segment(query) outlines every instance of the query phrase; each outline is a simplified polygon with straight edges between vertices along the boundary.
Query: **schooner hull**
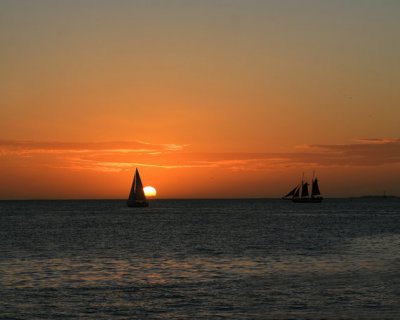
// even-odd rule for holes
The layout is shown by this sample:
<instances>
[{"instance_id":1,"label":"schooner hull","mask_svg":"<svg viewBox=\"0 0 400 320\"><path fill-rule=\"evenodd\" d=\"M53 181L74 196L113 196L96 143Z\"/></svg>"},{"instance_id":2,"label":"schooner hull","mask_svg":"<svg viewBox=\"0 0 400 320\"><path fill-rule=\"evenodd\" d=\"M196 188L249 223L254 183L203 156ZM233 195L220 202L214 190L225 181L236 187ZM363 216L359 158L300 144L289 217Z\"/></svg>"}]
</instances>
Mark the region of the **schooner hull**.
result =
<instances>
[{"instance_id":1,"label":"schooner hull","mask_svg":"<svg viewBox=\"0 0 400 320\"><path fill-rule=\"evenodd\" d=\"M318 203L322 202L323 198L324 197L319 197L317 198L295 198L291 199L293 202L298 203Z\"/></svg>"}]
</instances>

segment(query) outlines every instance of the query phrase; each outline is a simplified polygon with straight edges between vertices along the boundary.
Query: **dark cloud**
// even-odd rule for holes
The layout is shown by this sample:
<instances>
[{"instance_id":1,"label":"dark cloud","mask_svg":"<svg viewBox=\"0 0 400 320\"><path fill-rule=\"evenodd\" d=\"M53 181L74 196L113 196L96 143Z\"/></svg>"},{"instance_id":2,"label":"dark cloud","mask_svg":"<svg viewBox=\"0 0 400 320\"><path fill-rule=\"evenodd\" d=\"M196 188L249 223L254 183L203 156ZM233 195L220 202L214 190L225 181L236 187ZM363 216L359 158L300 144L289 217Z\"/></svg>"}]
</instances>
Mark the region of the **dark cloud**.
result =
<instances>
[{"instance_id":1,"label":"dark cloud","mask_svg":"<svg viewBox=\"0 0 400 320\"><path fill-rule=\"evenodd\" d=\"M400 139L361 139L362 143L334 145L310 145L311 149L318 149L323 151L321 159L333 165L338 164L356 165L361 166L382 165L387 164L400 163Z\"/></svg>"}]
</instances>

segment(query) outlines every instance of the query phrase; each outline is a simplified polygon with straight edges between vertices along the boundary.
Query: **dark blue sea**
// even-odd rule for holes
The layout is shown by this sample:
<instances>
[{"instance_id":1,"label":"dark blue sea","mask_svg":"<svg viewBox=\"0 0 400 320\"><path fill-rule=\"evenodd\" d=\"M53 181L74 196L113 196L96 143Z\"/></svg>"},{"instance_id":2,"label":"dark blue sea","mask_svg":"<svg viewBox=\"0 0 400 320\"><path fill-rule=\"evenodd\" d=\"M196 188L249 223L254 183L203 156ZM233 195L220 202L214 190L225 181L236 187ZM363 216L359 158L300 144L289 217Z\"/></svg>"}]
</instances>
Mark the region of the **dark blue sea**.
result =
<instances>
[{"instance_id":1,"label":"dark blue sea","mask_svg":"<svg viewBox=\"0 0 400 320\"><path fill-rule=\"evenodd\" d=\"M275 200L154 200L149 208L127 208L124 201L0 201L0 319L350 319L400 319L400 199L329 199L319 204L295 204L289 201Z\"/></svg>"}]
</instances>

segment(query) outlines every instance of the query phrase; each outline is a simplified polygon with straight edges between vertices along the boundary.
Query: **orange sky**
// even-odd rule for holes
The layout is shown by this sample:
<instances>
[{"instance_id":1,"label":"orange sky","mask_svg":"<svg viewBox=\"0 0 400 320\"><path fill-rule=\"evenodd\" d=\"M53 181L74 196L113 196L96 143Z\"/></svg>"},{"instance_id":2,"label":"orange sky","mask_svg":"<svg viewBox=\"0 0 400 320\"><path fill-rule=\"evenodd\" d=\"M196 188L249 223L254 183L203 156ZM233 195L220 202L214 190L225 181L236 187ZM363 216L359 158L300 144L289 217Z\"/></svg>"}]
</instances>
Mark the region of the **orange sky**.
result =
<instances>
[{"instance_id":1,"label":"orange sky","mask_svg":"<svg viewBox=\"0 0 400 320\"><path fill-rule=\"evenodd\" d=\"M177 1L89 1L81 2L39 0L35 1L1 1L0 6L0 71L0 199L53 198L123 198L127 196L135 167L139 167L144 184L156 186L159 197L279 197L297 183L303 171L309 179L314 169L321 179L321 192L330 197L388 193L400 195L400 66L399 62L400 50L400 4L395 1L284 1Z\"/></svg>"}]
</instances>

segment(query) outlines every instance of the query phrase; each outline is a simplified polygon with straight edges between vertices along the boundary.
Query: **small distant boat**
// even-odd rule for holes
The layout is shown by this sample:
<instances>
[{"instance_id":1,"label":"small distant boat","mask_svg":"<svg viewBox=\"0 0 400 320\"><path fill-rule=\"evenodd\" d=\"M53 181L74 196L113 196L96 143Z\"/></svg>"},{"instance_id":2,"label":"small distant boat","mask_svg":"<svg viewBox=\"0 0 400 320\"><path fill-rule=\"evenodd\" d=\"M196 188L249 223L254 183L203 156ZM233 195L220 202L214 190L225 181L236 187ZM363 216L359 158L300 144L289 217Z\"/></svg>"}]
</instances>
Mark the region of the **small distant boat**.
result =
<instances>
[{"instance_id":1,"label":"small distant boat","mask_svg":"<svg viewBox=\"0 0 400 320\"><path fill-rule=\"evenodd\" d=\"M322 201L323 199L320 192L317 178L313 178L312 181L311 196L309 193L309 183L305 182L304 181L304 175L301 182L299 185L298 185L287 194L281 199L290 200L297 203L318 203Z\"/></svg>"},{"instance_id":2,"label":"small distant boat","mask_svg":"<svg viewBox=\"0 0 400 320\"><path fill-rule=\"evenodd\" d=\"M136 168L135 174L127 203L128 208L129 207L148 207L149 204L144 193L143 186L139 173L138 169Z\"/></svg>"}]
</instances>

